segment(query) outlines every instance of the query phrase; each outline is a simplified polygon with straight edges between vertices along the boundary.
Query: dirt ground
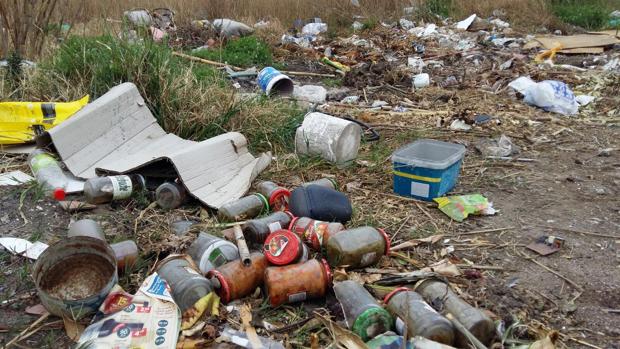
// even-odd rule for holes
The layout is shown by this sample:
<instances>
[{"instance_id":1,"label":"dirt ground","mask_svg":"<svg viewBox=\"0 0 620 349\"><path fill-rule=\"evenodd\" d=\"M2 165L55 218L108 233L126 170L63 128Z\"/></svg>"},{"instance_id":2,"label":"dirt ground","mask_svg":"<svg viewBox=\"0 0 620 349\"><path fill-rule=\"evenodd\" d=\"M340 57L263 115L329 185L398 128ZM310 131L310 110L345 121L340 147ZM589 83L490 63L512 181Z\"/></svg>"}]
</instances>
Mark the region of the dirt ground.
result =
<instances>
[{"instance_id":1,"label":"dirt ground","mask_svg":"<svg viewBox=\"0 0 620 349\"><path fill-rule=\"evenodd\" d=\"M325 176L333 176L352 201L355 213L350 226L371 225L385 228L394 245L412 239L441 234L442 238L434 245L424 244L400 252L404 258L391 255L372 269L336 272L372 284L384 274L415 270L446 258L459 266L464 275L449 278L455 288L469 303L486 309L502 331L513 325L512 340L533 340L550 330L560 331L559 348L620 348L620 200L620 138L618 134L618 79L604 80L597 73L577 75L569 71L539 71L522 61L510 73L491 70L467 77L458 64L468 57L448 57L450 68L437 67L432 76L438 81L459 72L459 85L445 88L435 87L411 93L397 72L373 72L372 67L354 76L341 95L357 94L369 100L383 100L395 105L406 97L415 108L411 114L393 114L352 108L335 103L320 110L336 115L351 116L368 123L382 135L378 142L364 142L356 163L341 170L317 159L300 158L294 154L276 154L276 161L260 178L274 180L288 187ZM188 241L174 236L169 224L177 220L191 219L212 227L215 221L204 210L192 205L170 212L149 208L138 202L104 205L93 211L70 214L29 187L0 187L0 236L12 236L51 243L63 238L70 220L88 217L100 221L110 242L131 238L138 240L145 267L170 252L182 252ZM437 205L393 195L390 156L394 150L418 138L431 138L460 143L468 147L458 184L451 194L483 193L499 212L493 216L471 216L462 223L452 221L437 209ZM487 88L497 82L504 84L524 72L536 79L555 78L581 86L584 92L596 90L600 98L573 118L547 113L529 106L508 90L490 92ZM25 309L39 303L31 278L32 261L0 250L0 343L4 344L37 319L38 315L28 315ZM250 297L257 315L279 327L305 318L313 308L328 308L337 320L343 318L334 307L332 294L326 302L312 302L310 307L263 309L261 297ZM49 318L44 327L20 343L20 347L40 348L65 347L70 343L58 318ZM497 138L502 134L509 136L520 149L516 157L532 161L492 160L483 157L474 147L482 139ZM554 235L566 239L561 251L548 256L540 256L524 247L544 235ZM475 127L469 131L452 131L447 126L452 119L486 113L502 123L492 122ZM308 333L293 329L284 335L268 331L260 321L254 321L260 335L272 335L296 347L309 347ZM23 157L1 154L0 169L27 171ZM121 283L132 293L148 271L146 267L134 274L122 278ZM304 67L293 59L290 67ZM378 88L366 89L369 80ZM317 78L307 82L322 83Z\"/></svg>"}]
</instances>

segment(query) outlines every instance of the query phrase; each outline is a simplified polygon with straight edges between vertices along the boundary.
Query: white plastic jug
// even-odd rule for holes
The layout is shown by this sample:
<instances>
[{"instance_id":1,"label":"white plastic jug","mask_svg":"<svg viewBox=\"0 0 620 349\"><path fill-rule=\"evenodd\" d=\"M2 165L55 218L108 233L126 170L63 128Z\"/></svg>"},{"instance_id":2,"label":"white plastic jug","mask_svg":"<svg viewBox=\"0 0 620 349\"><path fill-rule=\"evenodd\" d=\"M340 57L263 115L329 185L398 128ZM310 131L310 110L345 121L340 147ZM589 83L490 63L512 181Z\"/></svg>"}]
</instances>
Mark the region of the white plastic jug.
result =
<instances>
[{"instance_id":1,"label":"white plastic jug","mask_svg":"<svg viewBox=\"0 0 620 349\"><path fill-rule=\"evenodd\" d=\"M313 112L306 115L302 124L297 130L295 139L296 151L298 154L319 155L325 159L338 165L344 165L357 157L360 144L362 131L359 125L350 121L317 112Z\"/></svg>"}]
</instances>

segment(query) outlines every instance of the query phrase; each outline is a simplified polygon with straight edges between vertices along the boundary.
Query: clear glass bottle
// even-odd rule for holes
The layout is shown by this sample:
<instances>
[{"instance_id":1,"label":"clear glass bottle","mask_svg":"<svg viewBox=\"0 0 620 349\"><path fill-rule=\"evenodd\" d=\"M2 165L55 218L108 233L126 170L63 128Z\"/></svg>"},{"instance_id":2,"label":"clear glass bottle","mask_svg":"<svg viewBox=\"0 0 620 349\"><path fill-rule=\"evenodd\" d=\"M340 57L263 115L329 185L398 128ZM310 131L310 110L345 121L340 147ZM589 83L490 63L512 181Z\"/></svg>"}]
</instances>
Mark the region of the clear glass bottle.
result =
<instances>
[{"instance_id":1,"label":"clear glass bottle","mask_svg":"<svg viewBox=\"0 0 620 349\"><path fill-rule=\"evenodd\" d=\"M87 202L93 204L101 204L113 201L122 200L130 198L132 194L145 188L145 180L143 176L136 174L130 175L122 175L92 178L87 180L84 185L84 194Z\"/></svg>"},{"instance_id":2,"label":"clear glass bottle","mask_svg":"<svg viewBox=\"0 0 620 349\"><path fill-rule=\"evenodd\" d=\"M360 268L372 265L378 262L382 256L388 254L390 246L389 239L383 230L367 226L345 230L329 238L326 245L327 258L331 266L347 266L351 268Z\"/></svg>"},{"instance_id":3,"label":"clear glass bottle","mask_svg":"<svg viewBox=\"0 0 620 349\"><path fill-rule=\"evenodd\" d=\"M269 204L273 211L282 211L288 209L288 202L290 195L290 191L280 186L273 182L269 181L261 181L257 186L257 191L264 196L268 200Z\"/></svg>"},{"instance_id":4,"label":"clear glass bottle","mask_svg":"<svg viewBox=\"0 0 620 349\"><path fill-rule=\"evenodd\" d=\"M432 280L426 280L416 286L416 291L420 293L429 304L442 304L442 313L446 314L450 313L468 330L485 345L489 345L495 334L495 329L493 321L481 310L470 305L463 300L451 290L449 286L440 281ZM468 345L468 340L461 334L457 332L457 344L464 346Z\"/></svg>"},{"instance_id":5,"label":"clear glass bottle","mask_svg":"<svg viewBox=\"0 0 620 349\"><path fill-rule=\"evenodd\" d=\"M167 210L174 209L179 207L186 201L187 197L187 192L184 186L179 183L175 182L167 182L160 185L156 190L156 199L158 206L162 208Z\"/></svg>"},{"instance_id":6,"label":"clear glass bottle","mask_svg":"<svg viewBox=\"0 0 620 349\"><path fill-rule=\"evenodd\" d=\"M313 185L317 185L329 188L336 190L338 190L338 186L336 180L329 178L322 178L317 180L303 183L302 186L307 187L305 186Z\"/></svg>"},{"instance_id":7,"label":"clear glass bottle","mask_svg":"<svg viewBox=\"0 0 620 349\"><path fill-rule=\"evenodd\" d=\"M243 232L246 240L254 243L263 244L268 235L273 231L284 229L289 226L292 219L292 214L288 212L279 211L262 218L247 221L243 226Z\"/></svg>"},{"instance_id":8,"label":"clear glass bottle","mask_svg":"<svg viewBox=\"0 0 620 349\"><path fill-rule=\"evenodd\" d=\"M162 279L166 281L170 287L172 297L183 313L190 309L201 299L210 293L213 289L212 285L197 269L190 257L186 255L171 255L157 263L156 271Z\"/></svg>"},{"instance_id":9,"label":"clear glass bottle","mask_svg":"<svg viewBox=\"0 0 620 349\"><path fill-rule=\"evenodd\" d=\"M304 263L295 264L284 266L274 266L266 268L264 281L265 287L265 292L272 307L276 307L282 304L299 302L311 299L324 297L330 286L332 279L331 271L325 260L319 261L315 259L311 259Z\"/></svg>"},{"instance_id":10,"label":"clear glass bottle","mask_svg":"<svg viewBox=\"0 0 620 349\"><path fill-rule=\"evenodd\" d=\"M306 217L295 217L291 222L289 229L299 236L312 248L316 251L320 251L323 246L325 246L330 236L334 235L345 230L345 228L343 224L336 222L327 222L316 220Z\"/></svg>"},{"instance_id":11,"label":"clear glass bottle","mask_svg":"<svg viewBox=\"0 0 620 349\"><path fill-rule=\"evenodd\" d=\"M139 254L138 248L136 244L133 240L127 240L116 243L110 245L110 246L114 252L117 262L117 267L120 272L130 271L135 265L137 261Z\"/></svg>"},{"instance_id":12,"label":"clear glass bottle","mask_svg":"<svg viewBox=\"0 0 620 349\"><path fill-rule=\"evenodd\" d=\"M218 209L218 217L221 221L232 222L255 218L263 213L269 212L269 204L266 198L261 193L256 193L242 198L238 200L224 205Z\"/></svg>"},{"instance_id":13,"label":"clear glass bottle","mask_svg":"<svg viewBox=\"0 0 620 349\"><path fill-rule=\"evenodd\" d=\"M373 296L359 283L351 280L348 280L340 282L334 283L333 289L336 297L341 304L348 328L361 337L364 342L386 332L391 329L393 320L390 314L380 306Z\"/></svg>"},{"instance_id":14,"label":"clear glass bottle","mask_svg":"<svg viewBox=\"0 0 620 349\"><path fill-rule=\"evenodd\" d=\"M452 345L455 337L454 330L451 322L447 319L438 313L429 305L424 300L421 295L404 287L396 289L385 297L384 302L389 312L396 317L396 328L400 335L404 335L404 328L406 328L408 338L412 338L416 336L421 336L446 345Z\"/></svg>"}]
</instances>

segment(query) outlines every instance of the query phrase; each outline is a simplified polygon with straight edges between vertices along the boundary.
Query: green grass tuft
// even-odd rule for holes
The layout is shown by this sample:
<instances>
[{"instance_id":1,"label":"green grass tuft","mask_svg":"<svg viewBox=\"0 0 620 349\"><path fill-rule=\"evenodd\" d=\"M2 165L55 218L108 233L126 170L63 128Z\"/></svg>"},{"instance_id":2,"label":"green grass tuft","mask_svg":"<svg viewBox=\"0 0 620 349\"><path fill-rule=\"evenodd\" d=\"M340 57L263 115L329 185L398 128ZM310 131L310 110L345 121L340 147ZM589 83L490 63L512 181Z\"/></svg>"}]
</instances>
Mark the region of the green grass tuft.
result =
<instances>
[{"instance_id":1,"label":"green grass tuft","mask_svg":"<svg viewBox=\"0 0 620 349\"><path fill-rule=\"evenodd\" d=\"M595 30L604 28L607 22L609 12L604 3L599 0L554 0L552 3L552 10L555 15L563 21L589 30Z\"/></svg>"},{"instance_id":2,"label":"green grass tuft","mask_svg":"<svg viewBox=\"0 0 620 349\"><path fill-rule=\"evenodd\" d=\"M200 50L192 53L192 55L206 59L227 63L234 66L246 67L255 66L263 67L273 65L273 59L270 47L263 41L253 36L250 36L230 41L223 48L217 48Z\"/></svg>"}]
</instances>

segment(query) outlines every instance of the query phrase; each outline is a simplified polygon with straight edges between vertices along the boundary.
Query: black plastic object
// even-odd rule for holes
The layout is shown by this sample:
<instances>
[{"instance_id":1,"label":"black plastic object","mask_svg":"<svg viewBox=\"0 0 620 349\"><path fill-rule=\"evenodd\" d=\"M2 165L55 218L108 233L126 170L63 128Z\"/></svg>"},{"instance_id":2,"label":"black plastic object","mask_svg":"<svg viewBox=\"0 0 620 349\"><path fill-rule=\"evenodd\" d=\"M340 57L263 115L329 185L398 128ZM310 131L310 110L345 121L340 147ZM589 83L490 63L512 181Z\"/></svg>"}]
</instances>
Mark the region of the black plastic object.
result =
<instances>
[{"instance_id":1,"label":"black plastic object","mask_svg":"<svg viewBox=\"0 0 620 349\"><path fill-rule=\"evenodd\" d=\"M329 222L339 222L344 224L350 220L352 215L352 208L351 203L345 194L327 187L316 185L308 185L310 186L296 188L291 194L289 201L289 208L292 214L297 217L308 217L317 220Z\"/></svg>"}]
</instances>

